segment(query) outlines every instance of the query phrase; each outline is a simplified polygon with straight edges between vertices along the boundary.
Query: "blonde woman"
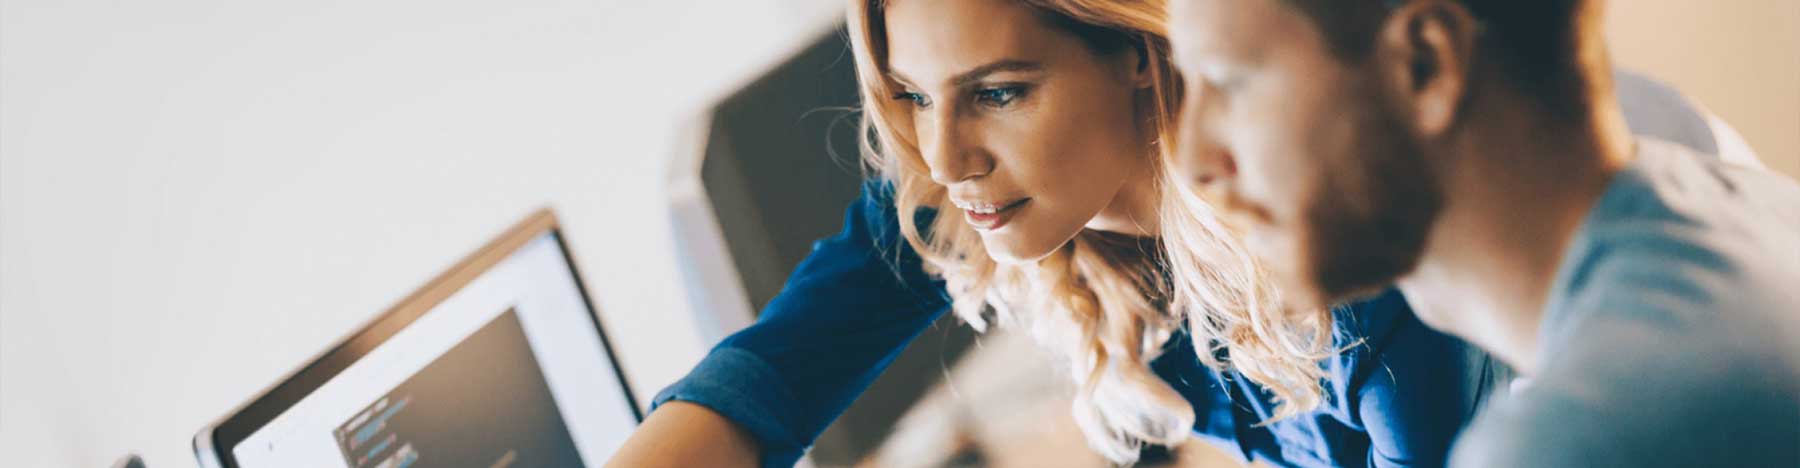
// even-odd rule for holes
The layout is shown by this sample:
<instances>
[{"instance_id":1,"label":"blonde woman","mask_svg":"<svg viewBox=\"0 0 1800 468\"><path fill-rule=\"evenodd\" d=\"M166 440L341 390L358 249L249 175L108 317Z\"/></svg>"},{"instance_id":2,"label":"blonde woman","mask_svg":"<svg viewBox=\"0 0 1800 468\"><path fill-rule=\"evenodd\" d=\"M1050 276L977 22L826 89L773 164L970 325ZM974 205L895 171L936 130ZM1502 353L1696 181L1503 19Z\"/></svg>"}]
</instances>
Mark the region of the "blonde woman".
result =
<instances>
[{"instance_id":1,"label":"blonde woman","mask_svg":"<svg viewBox=\"0 0 1800 468\"><path fill-rule=\"evenodd\" d=\"M1162 160L1181 90L1168 62L1161 1L879 0L852 3L849 35L862 82L868 166L880 177L850 211L843 234L820 242L755 325L723 341L689 376L658 395L653 414L612 462L622 466L788 466L910 340L948 308L979 329L993 325L1026 329L1079 385L1074 413L1092 447L1117 462L1128 463L1143 444L1174 444L1198 435L1241 455L1283 466L1441 465L1449 442L1472 409L1464 345L1420 325L1396 294L1354 305L1356 321L1336 321L1329 311L1287 314L1227 232L1200 212L1160 217ZM1201 249L1184 251L1174 270L1208 280L1172 289L1158 239L1165 232Z\"/></svg>"}]
</instances>

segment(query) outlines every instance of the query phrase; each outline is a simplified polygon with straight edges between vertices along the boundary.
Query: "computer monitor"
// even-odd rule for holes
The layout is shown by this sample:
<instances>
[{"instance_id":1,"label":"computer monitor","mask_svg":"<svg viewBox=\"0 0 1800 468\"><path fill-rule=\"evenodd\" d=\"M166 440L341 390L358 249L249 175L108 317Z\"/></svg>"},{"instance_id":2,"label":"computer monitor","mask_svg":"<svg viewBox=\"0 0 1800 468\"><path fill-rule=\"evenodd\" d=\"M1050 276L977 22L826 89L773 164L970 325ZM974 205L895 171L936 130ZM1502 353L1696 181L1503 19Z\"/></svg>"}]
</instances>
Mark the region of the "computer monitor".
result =
<instances>
[{"instance_id":1,"label":"computer monitor","mask_svg":"<svg viewBox=\"0 0 1800 468\"><path fill-rule=\"evenodd\" d=\"M386 467L600 466L623 442L643 418L572 261L553 215L547 209L533 215L287 377L195 436L194 447L202 466L228 468L299 467Z\"/></svg>"}]
</instances>

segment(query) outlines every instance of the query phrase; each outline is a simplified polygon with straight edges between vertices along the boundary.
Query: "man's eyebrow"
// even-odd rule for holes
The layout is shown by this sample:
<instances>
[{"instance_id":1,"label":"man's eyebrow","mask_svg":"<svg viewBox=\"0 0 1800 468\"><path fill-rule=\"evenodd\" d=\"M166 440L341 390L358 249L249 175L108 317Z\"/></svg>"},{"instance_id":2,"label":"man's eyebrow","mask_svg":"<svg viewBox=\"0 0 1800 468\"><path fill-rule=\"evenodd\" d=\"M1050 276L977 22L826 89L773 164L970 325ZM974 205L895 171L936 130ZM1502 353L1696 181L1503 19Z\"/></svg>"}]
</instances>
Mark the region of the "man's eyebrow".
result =
<instances>
[{"instance_id":1,"label":"man's eyebrow","mask_svg":"<svg viewBox=\"0 0 1800 468\"><path fill-rule=\"evenodd\" d=\"M1040 62L1014 59L1003 59L979 66L955 76L951 81L955 86L960 87L979 80L991 74L1003 72L1034 72L1043 70L1044 66ZM888 74L889 78L906 85L912 85L912 81L897 71L890 71Z\"/></svg>"}]
</instances>

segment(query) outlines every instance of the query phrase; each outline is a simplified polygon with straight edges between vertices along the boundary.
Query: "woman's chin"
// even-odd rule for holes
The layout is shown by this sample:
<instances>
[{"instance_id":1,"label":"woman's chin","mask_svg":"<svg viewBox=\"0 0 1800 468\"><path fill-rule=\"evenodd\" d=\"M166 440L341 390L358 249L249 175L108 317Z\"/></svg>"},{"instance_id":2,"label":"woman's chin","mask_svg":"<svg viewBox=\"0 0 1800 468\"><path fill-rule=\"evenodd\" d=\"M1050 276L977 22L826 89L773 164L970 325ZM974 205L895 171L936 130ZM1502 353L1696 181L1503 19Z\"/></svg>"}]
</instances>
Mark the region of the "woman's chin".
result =
<instances>
[{"instance_id":1,"label":"woman's chin","mask_svg":"<svg viewBox=\"0 0 1800 468\"><path fill-rule=\"evenodd\" d=\"M1009 265L1024 265L1033 264L1054 252L1056 246L1036 246L1026 242L1019 242L1014 239L1005 239L985 233L982 237L984 248L992 259L998 263Z\"/></svg>"}]
</instances>

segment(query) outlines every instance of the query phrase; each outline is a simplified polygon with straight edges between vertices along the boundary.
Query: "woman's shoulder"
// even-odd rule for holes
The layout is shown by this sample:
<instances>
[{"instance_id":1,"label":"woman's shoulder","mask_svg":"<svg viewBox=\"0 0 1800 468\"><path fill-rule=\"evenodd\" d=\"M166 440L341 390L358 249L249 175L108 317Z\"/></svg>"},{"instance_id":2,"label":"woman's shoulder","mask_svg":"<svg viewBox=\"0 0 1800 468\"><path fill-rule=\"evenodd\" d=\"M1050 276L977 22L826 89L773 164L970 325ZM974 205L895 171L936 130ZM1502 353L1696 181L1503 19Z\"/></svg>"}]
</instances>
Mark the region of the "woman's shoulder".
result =
<instances>
[{"instance_id":1,"label":"woman's shoulder","mask_svg":"<svg viewBox=\"0 0 1800 468\"><path fill-rule=\"evenodd\" d=\"M1337 306L1333 310L1335 341L1339 347L1371 347L1379 349L1398 329L1410 326L1422 326L1400 292L1391 288L1375 296Z\"/></svg>"},{"instance_id":2,"label":"woman's shoulder","mask_svg":"<svg viewBox=\"0 0 1800 468\"><path fill-rule=\"evenodd\" d=\"M1347 393L1365 393L1373 387L1434 387L1449 383L1449 379L1460 385L1471 363L1478 360L1479 353L1458 338L1430 328L1419 320L1398 290L1391 289L1377 296L1336 308L1334 314L1336 334L1335 341L1341 350L1327 365L1332 377L1343 382Z\"/></svg>"}]
</instances>

